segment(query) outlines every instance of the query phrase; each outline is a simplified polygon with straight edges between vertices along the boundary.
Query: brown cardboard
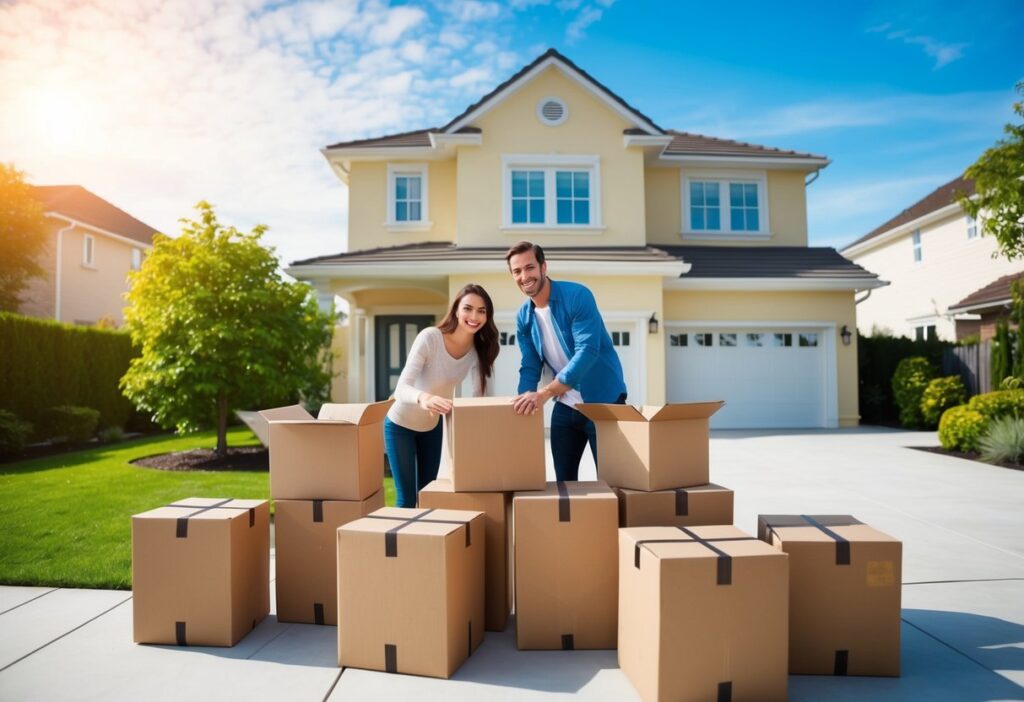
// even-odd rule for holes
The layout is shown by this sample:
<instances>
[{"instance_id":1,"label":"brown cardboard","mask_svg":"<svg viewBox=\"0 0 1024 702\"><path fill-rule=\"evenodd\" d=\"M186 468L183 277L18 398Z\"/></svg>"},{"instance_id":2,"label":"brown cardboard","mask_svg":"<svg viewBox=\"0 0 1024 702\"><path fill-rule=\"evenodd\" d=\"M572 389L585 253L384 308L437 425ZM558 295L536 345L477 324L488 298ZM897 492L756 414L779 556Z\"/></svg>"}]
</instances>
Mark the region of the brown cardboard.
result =
<instances>
[{"instance_id":1,"label":"brown cardboard","mask_svg":"<svg viewBox=\"0 0 1024 702\"><path fill-rule=\"evenodd\" d=\"M614 489L619 501L619 527L665 526L732 525L734 496L733 490L714 484L708 484L700 486L650 492L619 488Z\"/></svg>"},{"instance_id":2,"label":"brown cardboard","mask_svg":"<svg viewBox=\"0 0 1024 702\"><path fill-rule=\"evenodd\" d=\"M709 418L724 405L723 401L635 407L627 405L583 403L575 408L595 422L597 433L597 461L599 477L611 486L648 491L703 485L709 483Z\"/></svg>"},{"instance_id":3,"label":"brown cardboard","mask_svg":"<svg viewBox=\"0 0 1024 702\"><path fill-rule=\"evenodd\" d=\"M342 666L445 678L450 677L484 639L484 586L485 518L482 512L422 509L385 508L338 528L338 664Z\"/></svg>"},{"instance_id":4,"label":"brown cardboard","mask_svg":"<svg viewBox=\"0 0 1024 702\"><path fill-rule=\"evenodd\" d=\"M516 493L513 501L514 527L516 637L518 649L613 649L616 644L617 609L616 535L617 525L617 501L613 492L602 481L588 482L549 483L543 492Z\"/></svg>"},{"instance_id":5,"label":"brown cardboard","mask_svg":"<svg viewBox=\"0 0 1024 702\"><path fill-rule=\"evenodd\" d=\"M787 556L732 526L701 526L693 527L638 527L619 530L619 604L618 663L645 702L725 700L760 702L784 701L787 696L787 627L788 581Z\"/></svg>"},{"instance_id":6,"label":"brown cardboard","mask_svg":"<svg viewBox=\"0 0 1024 702\"><path fill-rule=\"evenodd\" d=\"M269 509L267 501L191 497L132 517L133 640L138 643L218 646L233 646L257 625L269 612Z\"/></svg>"},{"instance_id":7,"label":"brown cardboard","mask_svg":"<svg viewBox=\"0 0 1024 702\"><path fill-rule=\"evenodd\" d=\"M504 631L512 606L512 588L510 562L512 511L512 494L505 492L454 492L450 480L439 479L430 483L420 491L418 506L422 508L434 508L484 512L486 525L485 573L485 628L489 631Z\"/></svg>"},{"instance_id":8,"label":"brown cardboard","mask_svg":"<svg viewBox=\"0 0 1024 702\"><path fill-rule=\"evenodd\" d=\"M442 464L448 466L453 489L457 492L492 492L545 489L545 449L543 414L521 415L514 413L511 397L483 397L479 398L456 398L453 402L453 409L445 418Z\"/></svg>"},{"instance_id":9,"label":"brown cardboard","mask_svg":"<svg viewBox=\"0 0 1024 702\"><path fill-rule=\"evenodd\" d=\"M793 674L900 676L900 636L902 543L848 515L760 515L758 522L759 537L790 556L790 610L789 671Z\"/></svg>"},{"instance_id":10,"label":"brown cardboard","mask_svg":"<svg viewBox=\"0 0 1024 702\"><path fill-rule=\"evenodd\" d=\"M324 404L316 420L298 405L259 412L269 423L269 443L271 495L276 500L296 500L315 499L360 501L368 498L382 488L384 469L384 453L382 423L393 400L369 404Z\"/></svg>"},{"instance_id":11,"label":"brown cardboard","mask_svg":"<svg viewBox=\"0 0 1024 702\"><path fill-rule=\"evenodd\" d=\"M385 506L384 489L370 497L362 501L299 500L276 500L275 505L275 561L276 613L278 621L316 624L337 625L337 528L371 513Z\"/></svg>"}]
</instances>

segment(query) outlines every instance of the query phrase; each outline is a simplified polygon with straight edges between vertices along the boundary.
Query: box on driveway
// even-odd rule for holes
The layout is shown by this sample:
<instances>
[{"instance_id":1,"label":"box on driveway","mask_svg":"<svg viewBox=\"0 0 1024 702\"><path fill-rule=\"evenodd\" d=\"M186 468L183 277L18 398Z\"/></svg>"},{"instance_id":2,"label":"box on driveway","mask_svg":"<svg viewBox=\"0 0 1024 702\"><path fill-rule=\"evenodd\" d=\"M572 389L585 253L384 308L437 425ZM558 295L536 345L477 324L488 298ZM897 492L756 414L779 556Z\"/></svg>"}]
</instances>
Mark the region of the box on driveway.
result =
<instances>
[{"instance_id":1,"label":"box on driveway","mask_svg":"<svg viewBox=\"0 0 1024 702\"><path fill-rule=\"evenodd\" d=\"M619 501L619 527L650 526L733 525L734 494L732 490L715 484L649 492L620 488L614 488Z\"/></svg>"}]
</instances>

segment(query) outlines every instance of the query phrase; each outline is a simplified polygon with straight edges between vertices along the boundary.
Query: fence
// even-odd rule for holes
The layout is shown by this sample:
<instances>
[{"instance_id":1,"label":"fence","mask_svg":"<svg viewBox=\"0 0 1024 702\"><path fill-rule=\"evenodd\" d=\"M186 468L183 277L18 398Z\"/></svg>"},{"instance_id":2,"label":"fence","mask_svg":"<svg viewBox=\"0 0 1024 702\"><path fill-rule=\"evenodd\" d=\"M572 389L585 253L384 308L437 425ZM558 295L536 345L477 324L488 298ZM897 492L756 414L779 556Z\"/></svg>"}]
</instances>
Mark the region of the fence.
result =
<instances>
[{"instance_id":1,"label":"fence","mask_svg":"<svg viewBox=\"0 0 1024 702\"><path fill-rule=\"evenodd\" d=\"M942 375L959 375L962 379L967 391L968 397L992 391L991 372L992 341L985 341L976 345L951 347L944 349L942 357Z\"/></svg>"}]
</instances>

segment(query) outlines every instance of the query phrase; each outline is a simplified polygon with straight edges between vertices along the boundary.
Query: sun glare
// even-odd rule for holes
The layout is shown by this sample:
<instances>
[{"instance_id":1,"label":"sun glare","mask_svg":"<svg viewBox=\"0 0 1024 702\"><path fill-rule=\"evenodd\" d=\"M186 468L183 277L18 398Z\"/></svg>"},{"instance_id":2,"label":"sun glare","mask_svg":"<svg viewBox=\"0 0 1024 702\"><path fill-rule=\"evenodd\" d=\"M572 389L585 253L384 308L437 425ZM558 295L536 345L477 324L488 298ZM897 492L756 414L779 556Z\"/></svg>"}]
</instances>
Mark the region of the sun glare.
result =
<instances>
[{"instance_id":1,"label":"sun glare","mask_svg":"<svg viewBox=\"0 0 1024 702\"><path fill-rule=\"evenodd\" d=\"M61 149L68 149L84 138L91 125L91 113L88 104L76 90L57 85L45 85L34 88L27 98L27 105L32 129L41 140Z\"/></svg>"}]
</instances>

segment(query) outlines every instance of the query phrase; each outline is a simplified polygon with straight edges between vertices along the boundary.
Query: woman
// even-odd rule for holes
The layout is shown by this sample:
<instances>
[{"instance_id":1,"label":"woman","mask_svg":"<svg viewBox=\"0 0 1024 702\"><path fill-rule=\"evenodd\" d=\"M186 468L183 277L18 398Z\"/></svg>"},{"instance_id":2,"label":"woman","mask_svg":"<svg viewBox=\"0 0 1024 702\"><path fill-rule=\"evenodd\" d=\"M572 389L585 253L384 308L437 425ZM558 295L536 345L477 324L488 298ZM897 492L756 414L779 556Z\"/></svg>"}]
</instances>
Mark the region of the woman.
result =
<instances>
[{"instance_id":1,"label":"woman","mask_svg":"<svg viewBox=\"0 0 1024 702\"><path fill-rule=\"evenodd\" d=\"M395 400L384 421L385 448L394 479L398 507L416 507L419 490L437 477L442 448L442 423L439 416L451 412L455 388L472 372L473 396L483 396L499 349L497 328L493 320L493 304L487 292L479 285L469 284L460 290L446 316L438 326L426 328L418 334L412 346L394 393Z\"/></svg>"}]
</instances>

